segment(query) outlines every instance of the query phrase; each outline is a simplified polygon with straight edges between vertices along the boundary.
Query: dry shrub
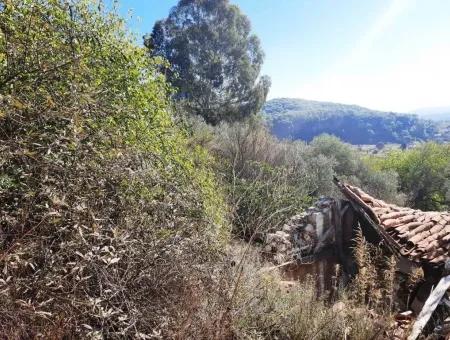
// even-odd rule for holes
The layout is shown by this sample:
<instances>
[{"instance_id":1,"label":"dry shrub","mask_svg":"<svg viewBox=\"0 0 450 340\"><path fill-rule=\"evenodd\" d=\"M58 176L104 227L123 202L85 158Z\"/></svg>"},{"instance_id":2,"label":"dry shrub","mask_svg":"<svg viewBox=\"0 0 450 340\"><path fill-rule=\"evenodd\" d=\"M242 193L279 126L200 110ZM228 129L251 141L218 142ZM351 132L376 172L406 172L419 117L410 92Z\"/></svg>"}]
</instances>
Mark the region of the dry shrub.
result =
<instances>
[{"instance_id":1,"label":"dry shrub","mask_svg":"<svg viewBox=\"0 0 450 340\"><path fill-rule=\"evenodd\" d=\"M223 124L216 128L214 138L210 147L221 161L218 172L222 174L223 180L226 185L234 233L238 236L245 239L260 238L265 231L277 229L286 219L300 211L310 203L310 180L302 159L293 155L304 147L303 143L280 142L274 137L259 119L255 117L244 122L231 124Z\"/></svg>"},{"instance_id":2,"label":"dry shrub","mask_svg":"<svg viewBox=\"0 0 450 340\"><path fill-rule=\"evenodd\" d=\"M171 91L159 71L165 64L149 57L122 28L123 23L114 13L104 12L95 1L15 0L0 3L0 57L2 61L0 71L0 202L0 337L13 339L34 338L173 338L197 321L205 300L201 297L217 290L211 275L227 236L223 214L225 210L221 194L209 169L211 160L202 148L190 148L183 132L176 127L171 116L168 97Z\"/></svg>"},{"instance_id":3,"label":"dry shrub","mask_svg":"<svg viewBox=\"0 0 450 340\"><path fill-rule=\"evenodd\" d=\"M393 256L387 257L384 253L382 247L378 247L366 241L362 233L361 229L359 229L355 238L356 243L354 251L358 272L352 284L353 293L356 299L361 303L367 304L368 307L382 313L390 313L394 307L394 298L398 289L398 278L396 275L397 262Z\"/></svg>"},{"instance_id":4,"label":"dry shrub","mask_svg":"<svg viewBox=\"0 0 450 340\"><path fill-rule=\"evenodd\" d=\"M255 249L246 252L241 246L234 249L237 257L243 259L241 265L235 269L241 276L232 305L232 326L235 337L239 339L340 339L348 338L353 339L371 339L382 338L385 326L383 317L376 315L363 304L357 303L342 292L331 302L324 296L318 296L316 285L312 276L303 283L297 282L285 282L277 270L268 270ZM286 284L292 286L286 290Z\"/></svg>"}]
</instances>

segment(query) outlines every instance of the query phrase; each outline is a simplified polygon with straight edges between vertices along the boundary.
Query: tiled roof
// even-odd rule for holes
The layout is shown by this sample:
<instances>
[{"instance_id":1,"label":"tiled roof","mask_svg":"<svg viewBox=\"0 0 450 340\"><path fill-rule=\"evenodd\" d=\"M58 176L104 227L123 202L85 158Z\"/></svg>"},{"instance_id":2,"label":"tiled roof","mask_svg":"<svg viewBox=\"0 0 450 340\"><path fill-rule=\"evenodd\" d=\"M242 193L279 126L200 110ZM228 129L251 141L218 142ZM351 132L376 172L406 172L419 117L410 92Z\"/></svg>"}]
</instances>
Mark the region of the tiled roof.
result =
<instances>
[{"instance_id":1,"label":"tiled roof","mask_svg":"<svg viewBox=\"0 0 450 340\"><path fill-rule=\"evenodd\" d=\"M352 201L362 207L377 226L382 228L390 237L398 251L403 255L416 262L428 262L434 264L441 264L449 259L450 241L450 212L433 212L416 210L387 203L381 200L375 198L366 193L359 188L343 183L338 183L338 185L345 196Z\"/></svg>"}]
</instances>

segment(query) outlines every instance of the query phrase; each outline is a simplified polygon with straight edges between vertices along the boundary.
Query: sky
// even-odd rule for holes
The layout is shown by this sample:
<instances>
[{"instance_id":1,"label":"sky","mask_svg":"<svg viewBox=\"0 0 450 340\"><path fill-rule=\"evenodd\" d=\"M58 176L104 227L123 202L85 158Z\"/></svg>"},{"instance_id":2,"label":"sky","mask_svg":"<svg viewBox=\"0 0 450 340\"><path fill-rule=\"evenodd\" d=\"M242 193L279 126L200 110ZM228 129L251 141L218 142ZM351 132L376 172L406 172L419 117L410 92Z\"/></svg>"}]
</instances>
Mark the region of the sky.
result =
<instances>
[{"instance_id":1,"label":"sky","mask_svg":"<svg viewBox=\"0 0 450 340\"><path fill-rule=\"evenodd\" d=\"M270 76L273 82L268 98L290 97L361 105L373 109L398 112L409 112L421 108L450 106L450 0L232 0L251 21L253 31L260 39L266 57L262 72ZM128 26L140 36L151 30L155 21L167 17L170 8L177 4L177 0L119 0L122 15L129 17Z\"/></svg>"}]
</instances>

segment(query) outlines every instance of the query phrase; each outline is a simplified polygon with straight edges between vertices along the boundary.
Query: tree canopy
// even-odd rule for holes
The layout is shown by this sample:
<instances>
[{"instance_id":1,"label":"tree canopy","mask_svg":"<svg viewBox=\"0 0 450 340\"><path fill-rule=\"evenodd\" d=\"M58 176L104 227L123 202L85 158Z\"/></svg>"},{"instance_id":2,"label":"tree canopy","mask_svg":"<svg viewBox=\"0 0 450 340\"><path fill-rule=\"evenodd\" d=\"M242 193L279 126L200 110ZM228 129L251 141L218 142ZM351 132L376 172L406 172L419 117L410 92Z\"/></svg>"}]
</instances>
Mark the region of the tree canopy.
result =
<instances>
[{"instance_id":1,"label":"tree canopy","mask_svg":"<svg viewBox=\"0 0 450 340\"><path fill-rule=\"evenodd\" d=\"M209 123L216 124L223 120L232 121L258 112L263 104L270 86L270 79L266 76L259 77L264 57L259 40L251 31L250 21L237 6L230 4L228 0L181 0L171 11L166 19L156 22L151 33L144 36L145 45L152 56L161 56L168 60L171 66L165 71L169 81L178 91L175 98L187 112L202 116Z\"/></svg>"}]
</instances>

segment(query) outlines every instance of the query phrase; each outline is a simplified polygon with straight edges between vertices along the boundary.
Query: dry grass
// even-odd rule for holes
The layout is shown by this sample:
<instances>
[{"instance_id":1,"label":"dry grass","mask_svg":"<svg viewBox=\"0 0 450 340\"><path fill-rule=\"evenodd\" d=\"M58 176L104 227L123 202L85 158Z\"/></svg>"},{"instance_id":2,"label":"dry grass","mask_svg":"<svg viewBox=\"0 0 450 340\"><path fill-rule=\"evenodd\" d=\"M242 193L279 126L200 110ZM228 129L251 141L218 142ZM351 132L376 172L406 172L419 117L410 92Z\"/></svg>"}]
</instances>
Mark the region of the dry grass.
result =
<instances>
[{"instance_id":1,"label":"dry grass","mask_svg":"<svg viewBox=\"0 0 450 340\"><path fill-rule=\"evenodd\" d=\"M241 277L235 298L233 302L231 316L233 332L236 338L241 339L342 339L380 339L385 335L384 331L389 325L389 318L381 315L376 315L373 310L349 297L347 293L341 291L331 302L328 296L318 296L315 282L315 278L311 277L303 283L297 282L287 284L291 286L286 290L286 283L276 270L267 271L256 250L248 250L239 270ZM242 259L243 248L237 247L235 250Z\"/></svg>"},{"instance_id":2,"label":"dry grass","mask_svg":"<svg viewBox=\"0 0 450 340\"><path fill-rule=\"evenodd\" d=\"M354 251L358 269L358 273L355 278L352 284L352 289L357 300L361 303L363 303L377 311L384 312L392 312L395 306L395 297L398 290L398 278L396 275L397 262L393 256L388 257L384 254L383 249L367 242L362 234L361 228L359 229L356 238L356 245Z\"/></svg>"}]
</instances>

